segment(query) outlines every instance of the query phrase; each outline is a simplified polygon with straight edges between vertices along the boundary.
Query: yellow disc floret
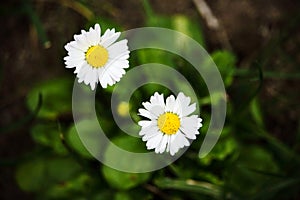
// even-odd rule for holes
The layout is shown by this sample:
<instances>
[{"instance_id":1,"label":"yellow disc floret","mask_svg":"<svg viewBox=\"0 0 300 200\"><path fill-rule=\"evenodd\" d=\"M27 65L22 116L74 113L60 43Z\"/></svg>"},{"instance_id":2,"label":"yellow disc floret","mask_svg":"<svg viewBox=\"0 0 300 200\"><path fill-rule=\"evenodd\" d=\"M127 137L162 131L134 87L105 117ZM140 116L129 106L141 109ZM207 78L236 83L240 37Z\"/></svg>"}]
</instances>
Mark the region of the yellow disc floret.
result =
<instances>
[{"instance_id":1,"label":"yellow disc floret","mask_svg":"<svg viewBox=\"0 0 300 200\"><path fill-rule=\"evenodd\" d=\"M103 67L107 62L109 57L107 49L106 50L103 46L97 45L90 47L85 54L86 61L93 67L97 68L99 67Z\"/></svg>"},{"instance_id":2,"label":"yellow disc floret","mask_svg":"<svg viewBox=\"0 0 300 200\"><path fill-rule=\"evenodd\" d=\"M157 121L158 126L161 132L171 135L176 133L180 127L180 120L177 114L171 113L172 112L167 112L165 113L160 115Z\"/></svg>"}]
</instances>

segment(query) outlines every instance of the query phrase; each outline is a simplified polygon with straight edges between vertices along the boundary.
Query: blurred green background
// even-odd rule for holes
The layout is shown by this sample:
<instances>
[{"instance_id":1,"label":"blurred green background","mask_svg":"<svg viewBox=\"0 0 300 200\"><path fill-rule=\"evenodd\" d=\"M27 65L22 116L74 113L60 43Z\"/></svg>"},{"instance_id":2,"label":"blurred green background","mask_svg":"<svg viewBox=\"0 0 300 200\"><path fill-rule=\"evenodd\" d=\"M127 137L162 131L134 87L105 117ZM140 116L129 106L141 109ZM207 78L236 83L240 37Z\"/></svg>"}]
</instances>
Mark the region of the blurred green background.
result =
<instances>
[{"instance_id":1,"label":"blurred green background","mask_svg":"<svg viewBox=\"0 0 300 200\"><path fill-rule=\"evenodd\" d=\"M13 0L0 2L1 25L0 84L1 89L0 108L1 112L0 131L0 199L90 199L94 200L168 199L280 199L295 200L300 199L300 108L299 104L300 96L300 2L296 0L252 1L224 0L220 1L186 0L130 0L126 1L82 0ZM192 144L186 153L170 166L154 172L142 174L123 173L104 166L92 157L83 146L74 127L71 108L71 99L74 76L73 72L64 68L63 57L67 55L63 47L74 35L98 22L103 29L115 28L119 31L146 26L155 26L169 28L185 33L196 40L205 47L219 68L226 87L228 106L226 122L223 132L216 146L205 158L198 158L198 152L209 124L211 103L204 83L195 73L192 67L184 60L172 54L156 50L142 50L131 52L130 63L131 68L144 63L157 62L172 66L187 77L196 92L204 124L200 135ZM96 108L101 115L101 124L108 136L117 145L127 150L138 152L145 151L145 144L140 140L122 133L115 124L108 108L113 87L104 90L98 87ZM149 84L140 88L134 93L129 105L122 104L118 109L122 118L122 108L129 106L131 115L136 120L140 119L137 115L137 108L156 91L170 94L169 89L153 84ZM80 124L88 128L87 133L93 129L88 120L82 120Z\"/></svg>"}]
</instances>

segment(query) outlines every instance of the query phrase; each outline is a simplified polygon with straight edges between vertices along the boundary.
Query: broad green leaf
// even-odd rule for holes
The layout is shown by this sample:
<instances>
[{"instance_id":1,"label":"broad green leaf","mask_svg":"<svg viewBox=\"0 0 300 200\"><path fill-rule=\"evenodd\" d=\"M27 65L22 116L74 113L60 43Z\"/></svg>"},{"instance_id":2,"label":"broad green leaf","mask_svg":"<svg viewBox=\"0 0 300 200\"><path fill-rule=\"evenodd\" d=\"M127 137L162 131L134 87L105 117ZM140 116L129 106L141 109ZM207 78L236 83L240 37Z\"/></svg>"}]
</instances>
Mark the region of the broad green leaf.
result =
<instances>
[{"instance_id":1,"label":"broad green leaf","mask_svg":"<svg viewBox=\"0 0 300 200\"><path fill-rule=\"evenodd\" d=\"M259 191L264 187L266 183L277 179L272 176L267 176L264 174L260 174L254 171L266 171L272 173L277 173L279 169L277 165L273 159L272 154L261 147L256 145L241 146L240 154L238 159L235 163L231 165L231 167L226 169L227 179L225 183L229 187L234 189L238 193L245 195L253 195Z\"/></svg>"},{"instance_id":2,"label":"broad green leaf","mask_svg":"<svg viewBox=\"0 0 300 200\"><path fill-rule=\"evenodd\" d=\"M117 192L114 197L114 200L132 200L131 196L127 193L125 192Z\"/></svg>"},{"instance_id":3,"label":"broad green leaf","mask_svg":"<svg viewBox=\"0 0 300 200\"><path fill-rule=\"evenodd\" d=\"M150 177L150 173L127 173L119 171L103 165L101 169L104 176L108 183L113 187L118 189L127 190L137 186L147 181ZM113 143L119 147L125 150L133 152L146 152L144 145L139 138L128 136L120 136L112 140ZM121 165L125 163L128 165L132 165L133 169L139 167L150 164L145 162L137 163L130 163L130 161L125 158L121 156L117 155L112 144L106 149L105 155L105 160L110 159L115 159Z\"/></svg>"},{"instance_id":4,"label":"broad green leaf","mask_svg":"<svg viewBox=\"0 0 300 200\"><path fill-rule=\"evenodd\" d=\"M67 150L66 149L62 143L62 141L60 137L60 133L58 129L57 124L53 123L49 123L47 124L36 124L36 125L32 127L31 132L32 137L34 140L36 142L42 145L47 146L52 148L56 153L64 155L67 154Z\"/></svg>"},{"instance_id":5,"label":"broad green leaf","mask_svg":"<svg viewBox=\"0 0 300 200\"><path fill-rule=\"evenodd\" d=\"M146 26L155 27L171 28L170 29L172 28L172 18L160 15L152 15L151 17L147 18L146 22Z\"/></svg>"},{"instance_id":6,"label":"broad green leaf","mask_svg":"<svg viewBox=\"0 0 300 200\"><path fill-rule=\"evenodd\" d=\"M172 54L168 52L156 49L141 49L136 52L138 57L139 63L139 64L158 63L163 64L169 66L175 66L174 63L173 59L175 55ZM153 71L153 68L152 70L150 65L149 67L145 68L146 71L144 72L148 72L147 75L149 75L150 76L146 78L150 78L156 75L159 75L159 71Z\"/></svg>"},{"instance_id":7,"label":"broad green leaf","mask_svg":"<svg viewBox=\"0 0 300 200\"><path fill-rule=\"evenodd\" d=\"M104 177L110 185L114 188L120 189L123 190L127 190L135 187L145 182L149 179L150 175L150 173L128 173L119 171L108 167L104 165L102 167L102 172L104 176Z\"/></svg>"},{"instance_id":8,"label":"broad green leaf","mask_svg":"<svg viewBox=\"0 0 300 200\"><path fill-rule=\"evenodd\" d=\"M168 178L161 178L155 180L155 184L159 187L163 189L169 189L180 190L188 192L193 192L200 193L206 195L208 195L215 199L221 199L221 189L219 186L206 182L202 182L189 179L187 180L176 180Z\"/></svg>"},{"instance_id":9,"label":"broad green leaf","mask_svg":"<svg viewBox=\"0 0 300 200\"><path fill-rule=\"evenodd\" d=\"M220 138L210 153L205 157L200 159L200 161L202 164L209 165L213 160L217 160L221 161L226 159L227 156L234 154L237 150L238 145L236 140L232 137L227 137L223 138ZM226 131L229 129L225 129L225 134L227 134Z\"/></svg>"},{"instance_id":10,"label":"broad green leaf","mask_svg":"<svg viewBox=\"0 0 300 200\"><path fill-rule=\"evenodd\" d=\"M18 166L16 173L16 179L18 184L22 190L27 191L39 191L47 188L54 184L59 184L73 177L76 173L80 171L80 166L72 160L68 158L62 157L58 157L56 158L38 158L34 160L25 162Z\"/></svg>"},{"instance_id":11,"label":"broad green leaf","mask_svg":"<svg viewBox=\"0 0 300 200\"><path fill-rule=\"evenodd\" d=\"M103 189L98 192L95 194L91 195L91 200L112 200L114 197L114 191L109 188L105 189Z\"/></svg>"},{"instance_id":12,"label":"broad green leaf","mask_svg":"<svg viewBox=\"0 0 300 200\"><path fill-rule=\"evenodd\" d=\"M225 84L225 86L230 86L233 80L233 76L235 68L236 62L236 56L232 53L228 51L216 51L212 53L211 56L213 60L217 66L220 72L222 77Z\"/></svg>"},{"instance_id":13,"label":"broad green leaf","mask_svg":"<svg viewBox=\"0 0 300 200\"><path fill-rule=\"evenodd\" d=\"M80 173L82 174L79 174L73 178L67 180L49 187L46 191L46 192L43 193L41 198L46 199L85 199L84 197L89 193L91 185L93 182L91 178L91 177L84 173Z\"/></svg>"},{"instance_id":14,"label":"broad green leaf","mask_svg":"<svg viewBox=\"0 0 300 200\"><path fill-rule=\"evenodd\" d=\"M41 108L38 113L38 117L55 120L59 115L66 113L71 112L71 108L72 88L73 82L69 79L64 78L60 79L56 79L44 82L38 85L32 89L29 93L27 97L27 102L28 108L32 111L34 110L38 102L38 97L40 93L42 96L42 104Z\"/></svg>"},{"instance_id":15,"label":"broad green leaf","mask_svg":"<svg viewBox=\"0 0 300 200\"><path fill-rule=\"evenodd\" d=\"M66 136L66 140L71 147L78 153L82 156L86 158L90 158L90 159L94 158L90 151L95 152L100 152L102 147L101 145L101 141L99 141L98 133L97 132L99 124L89 120L83 120L76 124L77 128L76 128L74 124L68 131ZM83 143L84 141L87 146L88 144L88 150L87 148ZM79 136L78 130L82 133Z\"/></svg>"},{"instance_id":16,"label":"broad green leaf","mask_svg":"<svg viewBox=\"0 0 300 200\"><path fill-rule=\"evenodd\" d=\"M265 170L269 172L275 172L278 170L277 166L274 161L273 158L272 154L270 152L259 146L254 145L252 146L243 147L243 148L241 152L239 160L241 168L243 166L247 166L247 168L251 168L259 170Z\"/></svg>"},{"instance_id":17,"label":"broad green leaf","mask_svg":"<svg viewBox=\"0 0 300 200\"><path fill-rule=\"evenodd\" d=\"M205 43L203 35L199 22L196 22L183 15L176 15L172 17L172 26L173 30L178 31L184 34L185 34L195 40L201 45L204 46L205 44L203 43ZM183 41L183 38L178 38L178 40L174 42L178 43L178 45L181 45L185 43L185 41Z\"/></svg>"},{"instance_id":18,"label":"broad green leaf","mask_svg":"<svg viewBox=\"0 0 300 200\"><path fill-rule=\"evenodd\" d=\"M50 158L46 160L45 161L47 171L47 174L44 174L51 180L56 183L63 182L77 175L77 171L78 173L81 169L81 167L73 160L68 157L56 157L54 158Z\"/></svg>"},{"instance_id":19,"label":"broad green leaf","mask_svg":"<svg viewBox=\"0 0 300 200\"><path fill-rule=\"evenodd\" d=\"M148 168L152 166L154 164L152 160L146 157L143 159L139 159L134 161L134 166L130 161L129 163L127 159L132 159L130 155L129 156L130 158L125 154L125 156L122 155L122 151L118 150L121 149L129 152L138 153L145 153L149 152L146 149L146 144L139 138L137 138L132 136L122 135L124 136L119 136L112 139L105 152L104 157L105 162L109 163L112 165L116 166L116 165L121 167L122 168L129 168L133 171L139 171L142 169Z\"/></svg>"},{"instance_id":20,"label":"broad green leaf","mask_svg":"<svg viewBox=\"0 0 300 200\"><path fill-rule=\"evenodd\" d=\"M17 168L16 173L16 180L19 186L22 190L31 192L40 190L45 184L44 174L46 173L46 168L45 163L40 160L32 160L32 161L24 163Z\"/></svg>"}]
</instances>

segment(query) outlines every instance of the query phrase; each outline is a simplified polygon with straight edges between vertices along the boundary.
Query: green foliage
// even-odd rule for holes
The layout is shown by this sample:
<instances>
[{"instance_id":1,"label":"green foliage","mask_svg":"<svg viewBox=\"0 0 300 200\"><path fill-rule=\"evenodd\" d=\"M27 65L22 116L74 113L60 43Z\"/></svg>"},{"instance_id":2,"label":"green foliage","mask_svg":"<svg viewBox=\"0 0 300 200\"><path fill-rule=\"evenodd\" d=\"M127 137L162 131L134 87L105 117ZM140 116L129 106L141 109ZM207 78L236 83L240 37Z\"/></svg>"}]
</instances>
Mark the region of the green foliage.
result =
<instances>
[{"instance_id":1,"label":"green foliage","mask_svg":"<svg viewBox=\"0 0 300 200\"><path fill-rule=\"evenodd\" d=\"M60 115L64 114L67 112L71 111L72 85L73 81L69 79L63 78L64 79L51 80L38 85L29 92L27 99L27 104L29 109L33 112L38 102L38 97L40 93L42 96L42 106L39 111L38 116L39 117L47 119L52 119L52 120L56 119Z\"/></svg>"},{"instance_id":2,"label":"green foliage","mask_svg":"<svg viewBox=\"0 0 300 200\"><path fill-rule=\"evenodd\" d=\"M111 93L115 87L101 88L97 90L95 107L99 118L99 122L105 133L113 144L108 144L98 139L99 124L85 117L88 112L86 105L78 108L83 117L75 126L72 117L72 90L74 78L66 77L54 79L38 84L28 94L26 101L28 108L33 114L39 104L38 96L42 96L41 106L35 120L29 128L32 139L35 144L35 150L17 163L15 176L18 186L24 191L33 194L36 199L116 200L153 199L235 199L291 199L299 196L300 176L299 170L300 166L299 149L299 137L294 146L287 144L271 135L267 130L264 108L261 104L262 100L258 94L262 81L262 75L263 69L259 66L259 71L250 69L240 69L238 65L238 57L232 52L225 50L217 50L211 53L211 59L204 60L202 68L209 70L213 63L218 67L228 93L226 97L220 93L208 94L207 87L201 78L186 61L171 53L153 49L143 49L131 52L130 62L131 66L149 63L159 63L167 65L183 74L191 84L196 93L197 99L191 100L198 103L201 111L200 115L203 120L203 126L200 130L200 134L183 156L170 165L154 172L144 173L125 173L101 164L93 157L96 155L113 165L115 164L138 171L140 167L153 166L152 160L136 160L120 155L119 151L139 153L147 152L145 144L141 139L127 135L118 129L111 114L109 107ZM145 10L145 25L172 29L187 35L194 39L204 47L205 41L199 18L197 19L182 15L163 16L153 12L151 6L147 0L142 0ZM211 115L210 106L215 106L224 98L228 99L227 121L218 142L205 158L199 158L199 149L210 125ZM170 89L158 84L147 84L136 90L128 103L131 117L136 121L142 119L137 114L137 110L146 99L156 91L166 94L171 94ZM108 28L114 28L118 31L124 28L110 19L100 16L95 16L86 23L87 28L99 22L103 31ZM147 76L137 77L141 79L162 78L167 75L150 67L146 70ZM176 79L173 84L182 91L191 91L190 87L182 81ZM185 51L185 37L178 37L174 42L176 48ZM138 126L127 125L132 134L138 133ZM88 1L76 1L76 5L89 6ZM118 91L118 95L122 97L129 91ZM278 77L277 72L267 74L267 76ZM126 113L118 112L120 116L125 118ZM83 90L90 91L88 86ZM94 16L90 8L90 16Z\"/></svg>"},{"instance_id":3,"label":"green foliage","mask_svg":"<svg viewBox=\"0 0 300 200\"><path fill-rule=\"evenodd\" d=\"M17 182L22 189L26 191L36 192L45 190L54 185L59 185L63 183L72 177L76 176L76 175L80 169L79 165L75 162L69 158L65 157L50 157L46 158L36 158L35 160L29 161L24 163L19 166L16 172L16 178Z\"/></svg>"},{"instance_id":4,"label":"green foliage","mask_svg":"<svg viewBox=\"0 0 300 200\"><path fill-rule=\"evenodd\" d=\"M35 142L42 145L52 148L56 153L64 155L67 154L67 151L63 145L61 139L61 133L58 131L57 126L55 123L46 123L44 124L36 124L36 125L32 127L31 132L32 137Z\"/></svg>"},{"instance_id":5,"label":"green foliage","mask_svg":"<svg viewBox=\"0 0 300 200\"><path fill-rule=\"evenodd\" d=\"M110 168L106 166L102 166L102 172L105 178L110 185L114 188L123 190L127 190L137 186L145 182L149 179L150 175L149 173L145 173L141 174L137 173L129 173L121 172L117 170Z\"/></svg>"},{"instance_id":6,"label":"green foliage","mask_svg":"<svg viewBox=\"0 0 300 200\"><path fill-rule=\"evenodd\" d=\"M211 54L211 56L213 60L217 66L220 72L225 85L226 86L230 86L232 83L233 79L233 75L235 68L236 62L236 58L234 54L228 51L216 51Z\"/></svg>"},{"instance_id":7,"label":"green foliage","mask_svg":"<svg viewBox=\"0 0 300 200\"><path fill-rule=\"evenodd\" d=\"M187 192L194 192L210 196L211 197L214 199L220 199L221 195L221 188L218 186L210 183L204 182L199 182L192 180L174 180L167 178L156 179L155 184L157 185L161 188L175 189L180 190Z\"/></svg>"},{"instance_id":8,"label":"green foliage","mask_svg":"<svg viewBox=\"0 0 300 200\"><path fill-rule=\"evenodd\" d=\"M146 152L144 145L138 138L127 136L119 136L112 140L113 144L108 147L105 153L104 158L107 160L115 160L120 165L126 166L130 165L132 169L139 169L135 167L145 166L152 163L144 163L146 162L138 163L132 163L124 157L120 157L116 151L114 145L117 145L118 147L131 152ZM113 187L118 189L127 190L137 186L147 181L150 177L150 173L127 173L119 171L103 165L101 170L105 178L109 184Z\"/></svg>"},{"instance_id":9,"label":"green foliage","mask_svg":"<svg viewBox=\"0 0 300 200\"><path fill-rule=\"evenodd\" d=\"M99 141L95 138L97 138L97 131L96 133L97 128L95 124L88 120L84 120L77 123L78 130L85 134L80 136L79 136L78 132L75 126L76 125L71 126L71 127L67 133L65 138L68 144L80 155L86 158L94 158L89 151L90 150L87 150L82 141L86 141L89 146L90 149L94 149L93 152L96 152L101 150L101 146L99 145Z\"/></svg>"},{"instance_id":10,"label":"green foliage","mask_svg":"<svg viewBox=\"0 0 300 200\"><path fill-rule=\"evenodd\" d=\"M233 135L230 135L225 138L222 138L218 140L218 142L210 153L205 157L200 160L201 163L205 165L210 165L212 161L216 160L220 161L224 161L230 157L235 156L237 156L234 154L237 154L238 144L236 140L231 136ZM224 133L225 132L221 133L224 134Z\"/></svg>"}]
</instances>

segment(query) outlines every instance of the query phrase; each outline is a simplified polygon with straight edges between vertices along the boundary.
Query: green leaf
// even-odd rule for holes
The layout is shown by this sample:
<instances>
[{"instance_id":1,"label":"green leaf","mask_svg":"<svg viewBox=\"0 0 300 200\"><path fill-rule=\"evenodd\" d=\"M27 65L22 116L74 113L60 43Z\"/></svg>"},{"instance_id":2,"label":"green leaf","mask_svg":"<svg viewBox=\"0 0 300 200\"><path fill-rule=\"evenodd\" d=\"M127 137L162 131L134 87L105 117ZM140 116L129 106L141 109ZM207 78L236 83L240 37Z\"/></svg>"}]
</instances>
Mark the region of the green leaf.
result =
<instances>
[{"instance_id":1,"label":"green leaf","mask_svg":"<svg viewBox=\"0 0 300 200\"><path fill-rule=\"evenodd\" d=\"M183 15L176 15L172 17L172 26L173 30L178 31L192 38L197 41L200 45L204 46L205 44L205 43L201 27L200 28L199 20L198 22L194 21ZM184 38L178 38L178 40L176 41L174 41L178 43L178 45L184 44L184 41L181 40Z\"/></svg>"},{"instance_id":2,"label":"green leaf","mask_svg":"<svg viewBox=\"0 0 300 200\"><path fill-rule=\"evenodd\" d=\"M139 62L139 64L158 63L163 64L169 66L175 66L173 61L174 55L168 52L156 49L141 49L136 52ZM148 76L147 78L155 77L161 73L154 71L150 68L152 67L150 66L144 69L147 71L145 71Z\"/></svg>"},{"instance_id":3,"label":"green leaf","mask_svg":"<svg viewBox=\"0 0 300 200\"><path fill-rule=\"evenodd\" d=\"M137 153L145 153L149 152L147 151L145 143L139 138L138 138L131 136L121 135L123 136L116 137L111 140L112 141L107 148L104 155L104 159L106 163L110 163L110 165L114 166L118 166L121 168L130 169L133 171L139 171L142 169L149 169L154 165L153 160L150 159L146 157L141 158L134 161L134 165L133 166L131 162L128 162L128 159L132 159L132 158L129 153L129 156L126 155L128 154L122 155L122 151L119 151L119 147L120 148L126 151Z\"/></svg>"},{"instance_id":4,"label":"green leaf","mask_svg":"<svg viewBox=\"0 0 300 200\"><path fill-rule=\"evenodd\" d=\"M101 141L99 141L98 133L97 132L99 124L92 121L88 120L83 120L76 124L77 128L77 130L74 124L67 133L66 138L65 138L69 145L78 153L82 156L86 158L93 159L93 155L88 151L91 150L94 152L100 152L102 147L101 145ZM88 146L88 150L83 143L83 139ZM78 130L82 133L79 138Z\"/></svg>"},{"instance_id":5,"label":"green leaf","mask_svg":"<svg viewBox=\"0 0 300 200\"><path fill-rule=\"evenodd\" d=\"M103 167L102 165L102 172L104 176L104 177L111 186L115 188L123 190L127 190L135 187L145 182L149 179L150 175L150 173L127 173L116 170L108 167L104 165Z\"/></svg>"},{"instance_id":6,"label":"green leaf","mask_svg":"<svg viewBox=\"0 0 300 200\"><path fill-rule=\"evenodd\" d=\"M194 192L202 194L211 196L215 199L221 199L221 189L219 186L206 182L202 182L189 179L187 180L176 180L168 178L161 178L156 180L155 179L155 184L159 187L163 189L169 189L180 190L188 192Z\"/></svg>"},{"instance_id":7,"label":"green leaf","mask_svg":"<svg viewBox=\"0 0 300 200\"><path fill-rule=\"evenodd\" d=\"M42 95L43 103L39 112L37 116L42 118L51 119L56 119L60 115L71 111L71 107L72 89L73 82L69 79L54 79L56 80L51 80L40 84L34 88L30 91L27 97L27 107L33 112L38 102L38 97L40 93Z\"/></svg>"},{"instance_id":8,"label":"green leaf","mask_svg":"<svg viewBox=\"0 0 300 200\"><path fill-rule=\"evenodd\" d=\"M83 197L88 195L86 194L89 194L90 188L93 182L91 178L91 177L84 173L79 174L73 178L67 180L58 184L54 184L54 185L49 187L42 195L42 199L87 199Z\"/></svg>"},{"instance_id":9,"label":"green leaf","mask_svg":"<svg viewBox=\"0 0 300 200\"><path fill-rule=\"evenodd\" d=\"M25 191L40 191L49 187L54 184L59 184L69 179L75 175L80 170L80 166L72 160L68 158L62 157L58 157L54 158L38 158L34 160L23 163L17 168L16 173L16 180L21 189Z\"/></svg>"},{"instance_id":10,"label":"green leaf","mask_svg":"<svg viewBox=\"0 0 300 200\"><path fill-rule=\"evenodd\" d=\"M172 29L172 22L170 17L168 17L160 15L152 15L152 16L148 18L147 17L146 26L155 27L160 27Z\"/></svg>"},{"instance_id":11,"label":"green leaf","mask_svg":"<svg viewBox=\"0 0 300 200\"><path fill-rule=\"evenodd\" d=\"M294 192L297 196L298 192L298 186L300 181L299 179L289 178L288 179L277 182L274 182L270 184L272 185L265 188L259 192L255 194L254 195L251 199L255 200L266 199L274 199L274 197L279 191L283 191L283 196L288 199L292 199L292 198L293 195L290 195L290 198L286 197ZM286 189L287 190L289 190L289 194L285 194ZM295 187L296 192L293 191L292 193L293 188L291 187ZM280 199L280 196L279 198L276 199Z\"/></svg>"},{"instance_id":12,"label":"green leaf","mask_svg":"<svg viewBox=\"0 0 300 200\"><path fill-rule=\"evenodd\" d=\"M132 200L131 196L127 193L125 192L120 191L122 192L117 192L115 195L114 200Z\"/></svg>"},{"instance_id":13,"label":"green leaf","mask_svg":"<svg viewBox=\"0 0 300 200\"><path fill-rule=\"evenodd\" d=\"M45 174L50 180L56 183L63 182L75 176L73 175L77 175L77 172L79 172L81 168L78 164L71 159L67 157L54 157L56 158L51 158L46 160L45 162L46 166L47 174Z\"/></svg>"},{"instance_id":14,"label":"green leaf","mask_svg":"<svg viewBox=\"0 0 300 200\"><path fill-rule=\"evenodd\" d=\"M235 68L236 62L236 56L232 53L228 51L216 51L212 53L211 56L213 60L217 66L221 74L223 80L225 84L225 86L230 86L233 80L233 76Z\"/></svg>"},{"instance_id":15,"label":"green leaf","mask_svg":"<svg viewBox=\"0 0 300 200\"><path fill-rule=\"evenodd\" d=\"M209 165L213 160L217 160L221 161L226 159L228 156L233 154L237 152L237 149L238 145L236 140L232 137L228 137L224 138L220 138L220 139L216 144L212 150L208 155L203 158L199 159L202 164ZM228 134L227 131L230 131L230 129L224 129L224 134ZM221 135L222 136L223 132Z\"/></svg>"},{"instance_id":16,"label":"green leaf","mask_svg":"<svg viewBox=\"0 0 300 200\"><path fill-rule=\"evenodd\" d=\"M252 115L254 119L258 125L263 126L264 122L263 121L263 117L259 102L258 98L254 98L251 102L250 106L250 110Z\"/></svg>"},{"instance_id":17,"label":"green leaf","mask_svg":"<svg viewBox=\"0 0 300 200\"><path fill-rule=\"evenodd\" d=\"M54 123L49 123L47 124L36 124L36 125L32 127L31 132L32 137L34 141L42 145L47 146L52 148L56 153L64 155L67 154L67 150L66 149L62 143L62 140L61 140L59 131L57 125Z\"/></svg>"},{"instance_id":18,"label":"green leaf","mask_svg":"<svg viewBox=\"0 0 300 200\"><path fill-rule=\"evenodd\" d=\"M150 173L127 173L116 170L104 165L102 168L102 172L105 178L109 184L113 187L118 189L127 190L137 186L147 181L150 177ZM113 143L119 147L131 152L146 152L144 145L139 138L128 136L120 136L112 140ZM117 155L112 144L108 146L108 147L105 153L105 160L110 159L115 159L119 164L126 163L126 165L132 165L132 168L139 167L151 164L152 163L147 163L142 161L139 163L135 162L134 164L127 160L126 157L121 157Z\"/></svg>"},{"instance_id":19,"label":"green leaf","mask_svg":"<svg viewBox=\"0 0 300 200\"><path fill-rule=\"evenodd\" d=\"M43 187L45 183L44 176L46 169L45 163L40 160L33 160L33 161L25 163L18 167L16 171L16 180L20 188L25 191L29 191L30 192L39 190Z\"/></svg>"},{"instance_id":20,"label":"green leaf","mask_svg":"<svg viewBox=\"0 0 300 200\"><path fill-rule=\"evenodd\" d=\"M274 173L274 174L278 173L279 168L273 159L272 154L266 150L259 146L255 145L249 145L245 146L241 146L240 154L238 160L233 164L226 171L227 176L225 184L237 193L245 195L253 195L260 191L262 187L265 187L265 184L271 182L279 178L272 176L267 176L264 174L258 173L255 171L266 171L270 173Z\"/></svg>"}]
</instances>

